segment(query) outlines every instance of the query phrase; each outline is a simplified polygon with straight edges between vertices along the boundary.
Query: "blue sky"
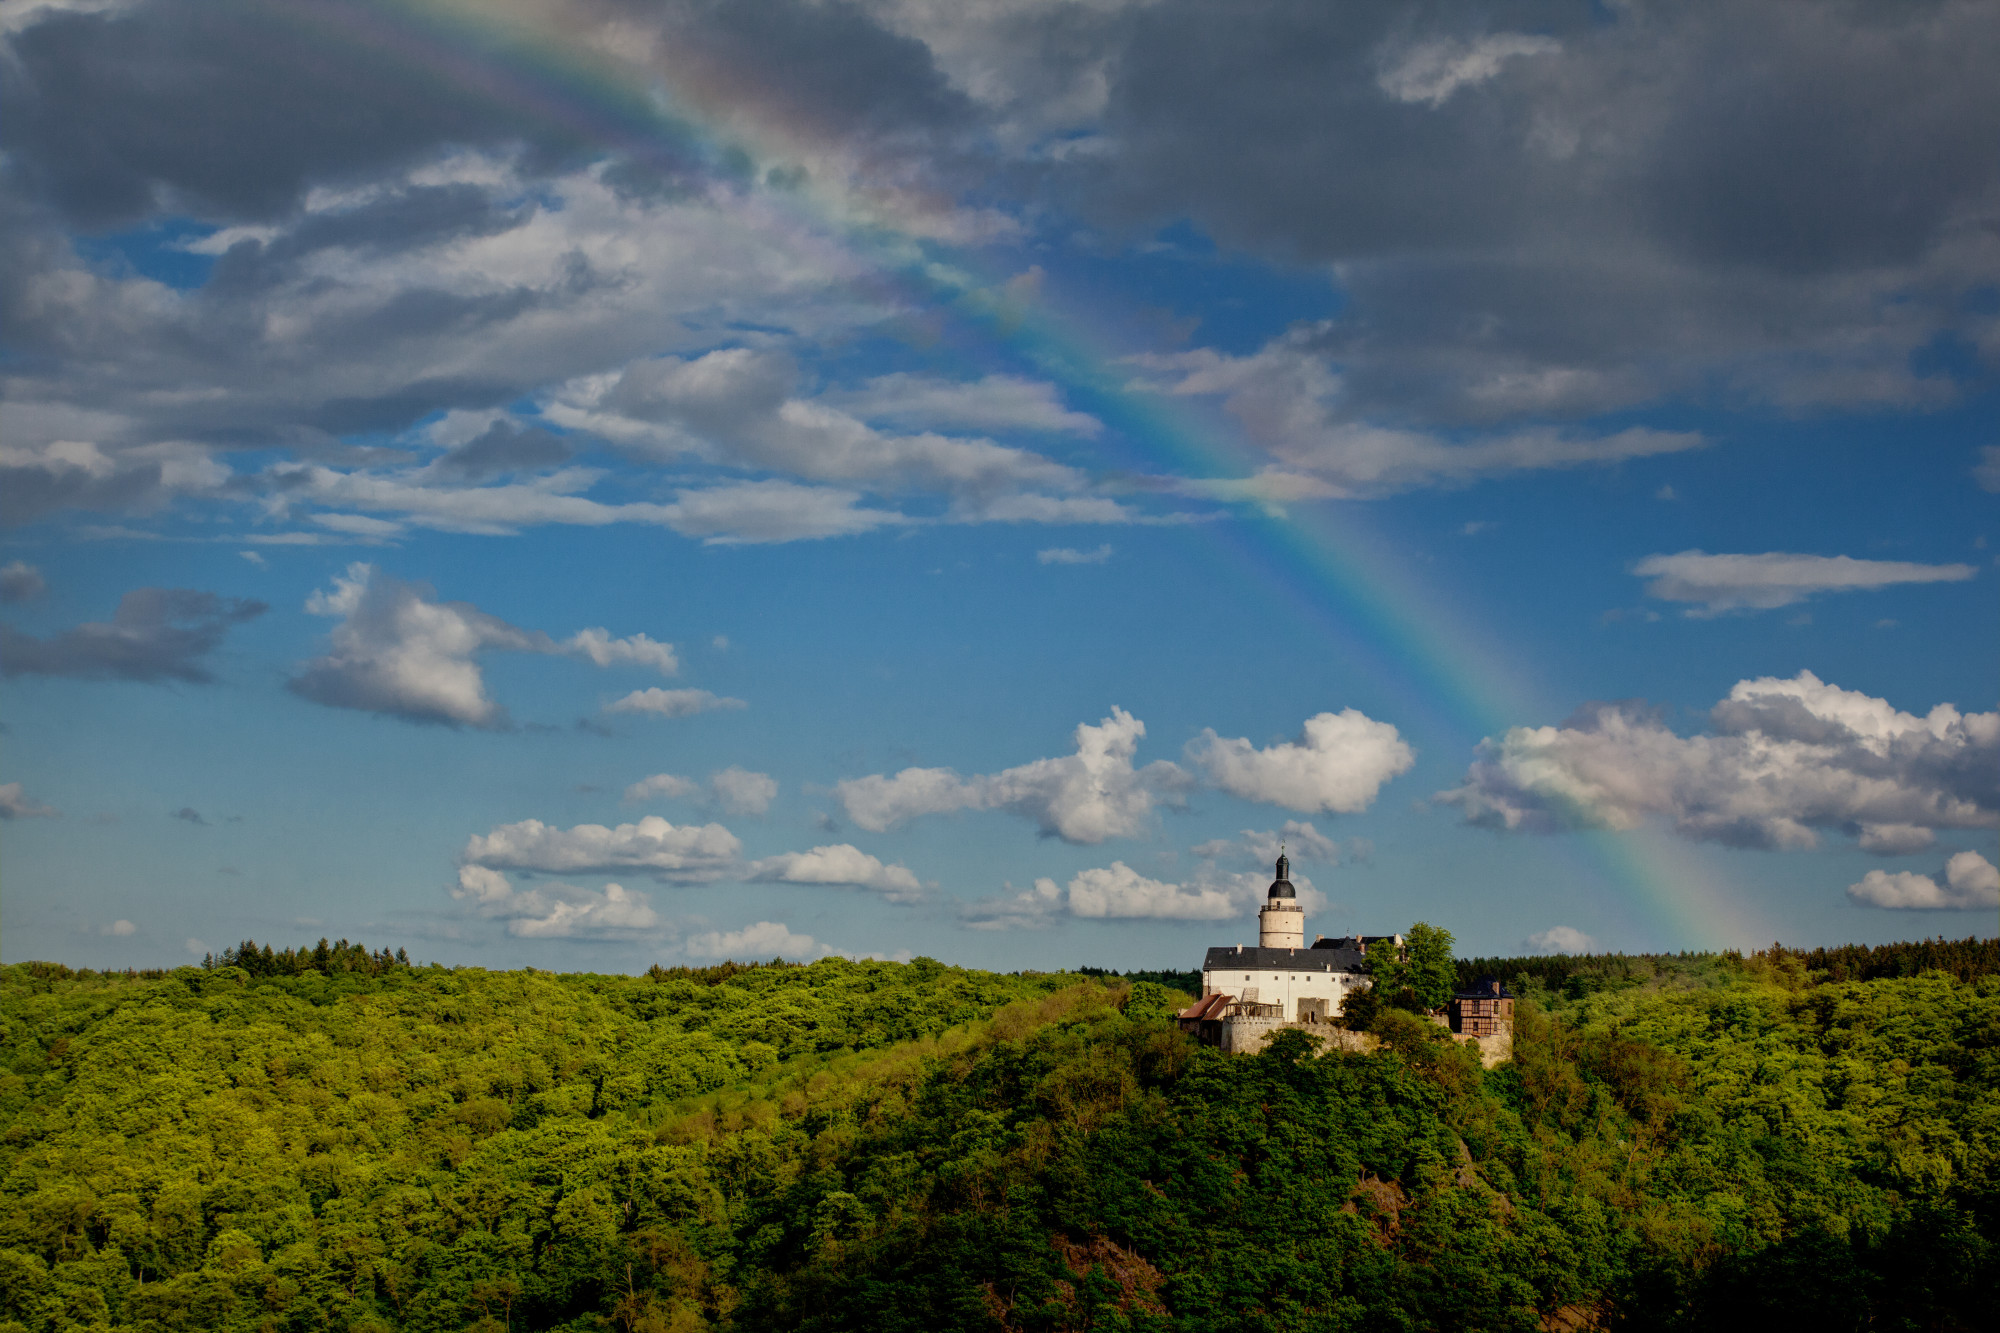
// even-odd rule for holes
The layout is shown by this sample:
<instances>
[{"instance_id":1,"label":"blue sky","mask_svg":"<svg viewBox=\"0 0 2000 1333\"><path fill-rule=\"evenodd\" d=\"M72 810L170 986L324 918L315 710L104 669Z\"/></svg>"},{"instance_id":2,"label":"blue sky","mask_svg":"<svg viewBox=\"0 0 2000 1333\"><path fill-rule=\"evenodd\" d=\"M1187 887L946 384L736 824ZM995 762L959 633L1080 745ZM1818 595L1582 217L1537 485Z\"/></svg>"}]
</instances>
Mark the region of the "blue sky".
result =
<instances>
[{"instance_id":1,"label":"blue sky","mask_svg":"<svg viewBox=\"0 0 2000 1333\"><path fill-rule=\"evenodd\" d=\"M1276 843L1291 848L1315 935L1446 925L1467 952L1809 945L1991 931L1999 903L2000 723L1993 692L2000 270L1990 7L1676 9L1059 3L636 5L604 0L290 6L91 2L2 8L0 618L0 956L107 966L175 964L241 939L355 938L446 962L600 969L837 951L1004 967L1192 965L1206 944L1248 941Z\"/></svg>"}]
</instances>

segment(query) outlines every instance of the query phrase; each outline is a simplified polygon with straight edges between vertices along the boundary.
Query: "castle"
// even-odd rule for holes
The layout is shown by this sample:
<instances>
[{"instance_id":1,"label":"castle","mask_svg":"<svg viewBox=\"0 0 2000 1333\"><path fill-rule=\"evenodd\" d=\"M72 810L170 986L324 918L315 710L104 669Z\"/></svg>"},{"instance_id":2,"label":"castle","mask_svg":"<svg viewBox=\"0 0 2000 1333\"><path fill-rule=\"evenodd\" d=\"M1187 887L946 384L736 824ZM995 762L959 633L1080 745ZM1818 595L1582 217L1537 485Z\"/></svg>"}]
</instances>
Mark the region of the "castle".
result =
<instances>
[{"instance_id":1,"label":"castle","mask_svg":"<svg viewBox=\"0 0 2000 1333\"><path fill-rule=\"evenodd\" d=\"M1201 998L1176 1016L1181 1027L1199 1040L1230 1053L1257 1051L1283 1028L1305 1028L1333 1049L1372 1050L1376 1040L1369 1034L1352 1031L1337 1023L1348 995L1374 985L1366 962L1370 950L1395 952L1399 958L1406 942L1400 934L1317 938L1305 947L1303 912L1289 878L1289 860L1281 851L1259 920L1258 946L1215 946L1207 950L1202 967ZM1445 1014L1429 1017L1478 1047L1488 1068L1511 1056L1513 996L1497 980L1487 978L1452 997Z\"/></svg>"}]
</instances>

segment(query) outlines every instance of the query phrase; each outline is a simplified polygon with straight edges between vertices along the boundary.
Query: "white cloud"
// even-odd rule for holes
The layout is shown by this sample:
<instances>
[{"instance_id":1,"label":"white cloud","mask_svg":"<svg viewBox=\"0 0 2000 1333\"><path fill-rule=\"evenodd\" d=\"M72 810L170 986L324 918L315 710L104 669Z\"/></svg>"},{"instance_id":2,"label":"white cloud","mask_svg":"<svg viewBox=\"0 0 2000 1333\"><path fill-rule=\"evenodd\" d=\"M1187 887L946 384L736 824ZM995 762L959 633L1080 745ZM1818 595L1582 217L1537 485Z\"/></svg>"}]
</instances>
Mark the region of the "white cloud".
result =
<instances>
[{"instance_id":1,"label":"white cloud","mask_svg":"<svg viewBox=\"0 0 2000 1333\"><path fill-rule=\"evenodd\" d=\"M287 465L273 469L269 479L281 486L277 512L282 516L284 503L312 502L397 513L407 521L439 530L506 536L524 527L549 524L596 527L627 523L661 526L711 545L778 543L858 534L913 521L894 510L861 507L862 493L853 489L803 485L776 477L677 489L671 502L604 503L580 493L594 486L603 474L587 468L566 468L545 475L498 484L465 486L436 484L413 473L341 472L326 467Z\"/></svg>"},{"instance_id":2,"label":"white cloud","mask_svg":"<svg viewBox=\"0 0 2000 1333\"><path fill-rule=\"evenodd\" d=\"M1596 941L1589 935L1573 927L1558 925L1547 930L1527 936L1522 943L1524 948L1535 954L1588 954L1596 951Z\"/></svg>"},{"instance_id":3,"label":"white cloud","mask_svg":"<svg viewBox=\"0 0 2000 1333\"><path fill-rule=\"evenodd\" d=\"M760 921L734 932L708 932L691 936L684 941L683 949L690 956L754 961L773 957L816 958L835 952L831 947L820 943L810 936L792 932L782 922Z\"/></svg>"},{"instance_id":4,"label":"white cloud","mask_svg":"<svg viewBox=\"0 0 2000 1333\"><path fill-rule=\"evenodd\" d=\"M1369 807L1383 784L1411 768L1415 755L1391 724L1374 721L1351 707L1338 714L1321 713L1305 721L1300 740L1257 749L1245 738L1225 739L1209 728L1186 746L1185 757L1209 784L1242 798L1306 812L1356 813Z\"/></svg>"},{"instance_id":5,"label":"white cloud","mask_svg":"<svg viewBox=\"0 0 2000 1333\"><path fill-rule=\"evenodd\" d=\"M1168 883L1144 877L1119 860L1107 868L1090 868L1073 877L1068 886L1068 909L1073 916L1096 918L1142 918L1192 920L1224 920L1241 914L1242 906L1225 889L1214 885Z\"/></svg>"},{"instance_id":6,"label":"white cloud","mask_svg":"<svg viewBox=\"0 0 2000 1333\"><path fill-rule=\"evenodd\" d=\"M1698 604L1685 614L1702 618L1730 611L1771 609L1790 605L1820 593L1876 589L1902 584L1968 580L1976 574L1974 566L1963 564L1935 565L1781 553L1710 555L1695 549L1674 554L1649 556L1634 566L1633 573L1652 580L1645 591L1659 600Z\"/></svg>"},{"instance_id":7,"label":"white cloud","mask_svg":"<svg viewBox=\"0 0 2000 1333\"><path fill-rule=\"evenodd\" d=\"M848 844L836 844L761 859L752 863L747 878L753 881L796 884L849 886L872 890L891 902L908 903L922 899L926 890L914 874L901 864L888 864Z\"/></svg>"},{"instance_id":8,"label":"white cloud","mask_svg":"<svg viewBox=\"0 0 2000 1333\"><path fill-rule=\"evenodd\" d=\"M1495 77L1507 61L1518 57L1556 54L1562 50L1561 43L1551 38L1519 33L1488 34L1471 41L1443 39L1386 49L1377 56L1377 86L1394 101L1405 103L1425 102L1434 109L1440 106L1461 88L1481 84Z\"/></svg>"},{"instance_id":9,"label":"white cloud","mask_svg":"<svg viewBox=\"0 0 2000 1333\"><path fill-rule=\"evenodd\" d=\"M1497 741L1485 740L1462 785L1435 798L1459 806L1468 822L1502 830L1549 831L1578 827L1633 829L1652 818L1665 819L1684 837L1741 846L1792 848L1814 846L1823 828L1860 832L1877 843L1913 844L1911 829L1990 828L2000 823L2000 713L1964 714L1945 703L1922 718L1901 712L1883 700L1823 683L1808 671L1793 678L1740 681L1709 715L1714 734L1681 737L1641 709L1596 704L1562 727L1514 728Z\"/></svg>"},{"instance_id":10,"label":"white cloud","mask_svg":"<svg viewBox=\"0 0 2000 1333\"><path fill-rule=\"evenodd\" d=\"M1957 853L1947 861L1943 886L1930 876L1906 872L1869 871L1860 882L1849 886L1847 893L1852 900L1863 905L1902 910L1967 910L2000 908L2000 870L1978 853L1970 850Z\"/></svg>"},{"instance_id":11,"label":"white cloud","mask_svg":"<svg viewBox=\"0 0 2000 1333\"><path fill-rule=\"evenodd\" d=\"M624 801L635 803L662 797L672 799L678 799L693 796L701 790L700 784L688 778L670 774L662 773L650 776L628 786L623 793Z\"/></svg>"},{"instance_id":12,"label":"white cloud","mask_svg":"<svg viewBox=\"0 0 2000 1333\"><path fill-rule=\"evenodd\" d=\"M609 827L588 823L564 829L531 819L495 827L486 835L472 835L459 859L467 867L526 870L553 873L610 873L641 869L662 880L705 881L726 877L736 869L741 852L740 840L720 824L677 826L658 816L647 816L634 823Z\"/></svg>"},{"instance_id":13,"label":"white cloud","mask_svg":"<svg viewBox=\"0 0 2000 1333\"><path fill-rule=\"evenodd\" d=\"M960 914L968 928L978 930L1042 929L1051 925L1064 913L1066 898L1063 889L1051 878L1037 878L1031 888L1016 892L1008 885L1008 892L994 898L966 905Z\"/></svg>"},{"instance_id":14,"label":"white cloud","mask_svg":"<svg viewBox=\"0 0 2000 1333\"><path fill-rule=\"evenodd\" d=\"M1538 427L1456 443L1420 431L1382 426L1355 418L1341 374L1310 343L1314 331L1302 330L1281 337L1250 356L1235 356L1208 349L1130 357L1132 364L1160 378L1135 382L1131 387L1179 396L1218 397L1251 440L1269 451L1279 465L1268 474L1232 482L1182 482L1178 488L1219 498L1245 498L1271 507L1293 498L1368 497L1417 487L1462 483L1489 475L1610 463L1698 448L1707 443L1699 434L1631 428L1606 436L1575 435Z\"/></svg>"},{"instance_id":15,"label":"white cloud","mask_svg":"<svg viewBox=\"0 0 2000 1333\"><path fill-rule=\"evenodd\" d=\"M1935 832L1927 827L1903 823L1867 823L1860 828L1859 845L1862 850L1885 856L1905 855L1920 851L1930 846L1935 840Z\"/></svg>"},{"instance_id":16,"label":"white cloud","mask_svg":"<svg viewBox=\"0 0 2000 1333\"><path fill-rule=\"evenodd\" d=\"M778 790L778 783L768 775L733 766L710 775L707 785L710 803L726 814L759 815L766 813ZM701 795L704 785L683 776L663 773L650 776L627 787L622 798L627 802L634 803L657 798L684 799Z\"/></svg>"},{"instance_id":17,"label":"white cloud","mask_svg":"<svg viewBox=\"0 0 2000 1333\"><path fill-rule=\"evenodd\" d=\"M482 865L461 865L458 886L451 895L465 902L480 916L505 922L508 933L522 938L597 939L629 938L657 931L661 923L645 894L612 882L597 891L557 882L518 891L505 876Z\"/></svg>"},{"instance_id":18,"label":"white cloud","mask_svg":"<svg viewBox=\"0 0 2000 1333\"><path fill-rule=\"evenodd\" d=\"M566 652L586 658L600 667L628 664L650 667L663 675L677 675L679 665L673 644L655 641L643 633L623 638L612 638L604 628L590 628L579 632L561 645Z\"/></svg>"},{"instance_id":19,"label":"white cloud","mask_svg":"<svg viewBox=\"0 0 2000 1333\"><path fill-rule=\"evenodd\" d=\"M1042 564L1074 565L1101 564L1107 561L1114 552L1110 543L1104 543L1091 550L1061 547L1038 550L1036 560Z\"/></svg>"},{"instance_id":20,"label":"white cloud","mask_svg":"<svg viewBox=\"0 0 2000 1333\"><path fill-rule=\"evenodd\" d=\"M137 929L134 923L126 919L118 919L101 928L101 935L116 937L127 937L135 935Z\"/></svg>"},{"instance_id":21,"label":"white cloud","mask_svg":"<svg viewBox=\"0 0 2000 1333\"><path fill-rule=\"evenodd\" d=\"M1339 860L1338 843L1320 833L1310 821L1287 820L1280 830L1243 830L1239 840L1215 839L1190 848L1191 853L1207 861L1228 858L1271 866L1282 852L1294 860L1305 859L1334 864Z\"/></svg>"},{"instance_id":22,"label":"white cloud","mask_svg":"<svg viewBox=\"0 0 2000 1333\"><path fill-rule=\"evenodd\" d=\"M725 813L739 815L761 815L767 812L778 791L778 784L770 775L733 766L711 775L710 784L716 805Z\"/></svg>"},{"instance_id":23,"label":"white cloud","mask_svg":"<svg viewBox=\"0 0 2000 1333\"><path fill-rule=\"evenodd\" d=\"M1076 753L1065 757L1042 759L995 774L963 778L949 769L908 768L892 776L877 775L840 781L833 789L851 820L864 829L879 833L913 817L965 809L1002 809L1034 820L1045 834L1075 843L1098 843L1112 837L1128 837L1140 832L1156 801L1177 799L1187 777L1177 766L1163 760L1136 770L1133 764L1137 741L1145 735L1144 723L1114 705L1111 715L1097 725L1081 724L1075 730Z\"/></svg>"},{"instance_id":24,"label":"white cloud","mask_svg":"<svg viewBox=\"0 0 2000 1333\"><path fill-rule=\"evenodd\" d=\"M703 689L666 689L653 687L635 691L605 706L604 711L614 713L646 713L668 718L679 718L717 710L743 709L748 705L741 699L720 696Z\"/></svg>"},{"instance_id":25,"label":"white cloud","mask_svg":"<svg viewBox=\"0 0 2000 1333\"><path fill-rule=\"evenodd\" d=\"M1059 432L1096 437L1103 427L1095 417L1065 409L1054 384L995 373L976 381L953 381L922 374L896 373L872 378L857 389L829 392L822 400L869 422L920 428L953 427L1000 432L1020 431Z\"/></svg>"},{"instance_id":26,"label":"white cloud","mask_svg":"<svg viewBox=\"0 0 2000 1333\"><path fill-rule=\"evenodd\" d=\"M59 813L55 808L42 804L27 796L22 783L18 781L0 784L0 821L26 817L54 817Z\"/></svg>"},{"instance_id":27,"label":"white cloud","mask_svg":"<svg viewBox=\"0 0 2000 1333\"><path fill-rule=\"evenodd\" d=\"M1161 881L1141 874L1122 861L1115 861L1108 867L1086 869L1072 877L1066 887L1047 877L1038 878L1031 888L967 905L960 916L972 930L1041 929L1063 916L1088 919L1229 920L1252 915L1267 899L1269 871L1221 873L1210 864L1186 882ZM1292 878L1302 907L1311 910L1324 906L1325 900L1307 877L1295 873Z\"/></svg>"},{"instance_id":28,"label":"white cloud","mask_svg":"<svg viewBox=\"0 0 2000 1333\"><path fill-rule=\"evenodd\" d=\"M439 602L428 588L396 579L365 563L355 563L326 590L313 592L305 607L310 614L342 618L330 636L330 653L302 664L288 686L297 694L325 705L385 713L416 721L491 728L507 725L506 711L487 695L477 655L488 650L576 656L604 666L629 662L671 673L676 667L672 647L642 635L616 640L603 629L586 629L562 644L537 631L522 630L465 602Z\"/></svg>"},{"instance_id":29,"label":"white cloud","mask_svg":"<svg viewBox=\"0 0 2000 1333\"><path fill-rule=\"evenodd\" d=\"M932 490L955 496L985 496L1026 487L1071 492L1085 485L1082 473L1034 453L981 438L947 436L930 431L906 434L881 431L837 404L838 397L796 397L798 369L781 350L730 346L687 359L672 356L632 363L615 377L589 376L566 385L544 411L553 422L592 432L645 456L664 459L692 457L729 466L775 471L810 481L857 484L878 491ZM860 396L846 398L884 416L898 387L925 399L905 398L908 406L1019 419L1030 398L1028 382L1000 379L972 397L932 380L889 376ZM1040 421L1063 420L1048 400L1035 403L1032 415Z\"/></svg>"}]
</instances>

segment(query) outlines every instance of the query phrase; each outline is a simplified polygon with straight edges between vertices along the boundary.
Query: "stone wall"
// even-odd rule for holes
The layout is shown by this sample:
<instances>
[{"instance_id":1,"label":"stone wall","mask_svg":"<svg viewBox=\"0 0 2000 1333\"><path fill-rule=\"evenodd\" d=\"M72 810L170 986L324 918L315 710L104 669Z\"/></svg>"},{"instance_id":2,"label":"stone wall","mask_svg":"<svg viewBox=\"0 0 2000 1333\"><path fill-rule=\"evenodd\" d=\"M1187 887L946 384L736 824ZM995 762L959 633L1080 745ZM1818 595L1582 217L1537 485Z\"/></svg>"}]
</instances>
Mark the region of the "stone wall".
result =
<instances>
[{"instance_id":1,"label":"stone wall","mask_svg":"<svg viewBox=\"0 0 2000 1333\"><path fill-rule=\"evenodd\" d=\"M1322 1040L1322 1050L1367 1053L1376 1049L1379 1040L1371 1034L1354 1032L1336 1024L1316 1021L1292 1021L1279 1017L1235 1015L1220 1021L1221 1037L1219 1047L1225 1054L1252 1054L1262 1049L1277 1031L1293 1028L1306 1032ZM1512 1025L1510 1021L1497 1033L1481 1038L1465 1037L1456 1039L1477 1048L1483 1068L1491 1069L1512 1057ZM1432 1014L1428 1020L1449 1030L1448 1019Z\"/></svg>"}]
</instances>

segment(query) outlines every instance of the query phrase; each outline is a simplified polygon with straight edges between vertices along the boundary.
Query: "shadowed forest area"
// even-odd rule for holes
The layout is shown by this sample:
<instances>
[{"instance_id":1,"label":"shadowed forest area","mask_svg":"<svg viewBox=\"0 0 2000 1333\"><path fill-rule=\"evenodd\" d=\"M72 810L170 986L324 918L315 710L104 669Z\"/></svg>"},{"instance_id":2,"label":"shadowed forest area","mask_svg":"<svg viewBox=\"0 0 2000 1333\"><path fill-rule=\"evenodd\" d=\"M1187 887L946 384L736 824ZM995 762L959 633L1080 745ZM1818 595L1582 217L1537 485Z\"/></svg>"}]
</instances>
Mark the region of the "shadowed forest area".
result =
<instances>
[{"instance_id":1,"label":"shadowed forest area","mask_svg":"<svg viewBox=\"0 0 2000 1333\"><path fill-rule=\"evenodd\" d=\"M1228 1057L1190 1042L1171 1022L1188 974L989 974L923 960L661 969L636 977L445 969L349 943L276 951L247 942L195 969L112 975L27 963L0 972L0 1330L1097 1330L1985 1328L2000 1276L2000 940L1753 954L1460 960L1460 976L1500 975L1520 994L1514 1060L1489 1072L1436 1026L1389 1007L1373 1014L1376 1054L1319 1054L1305 1032L1286 1031L1259 1056Z\"/></svg>"}]
</instances>

